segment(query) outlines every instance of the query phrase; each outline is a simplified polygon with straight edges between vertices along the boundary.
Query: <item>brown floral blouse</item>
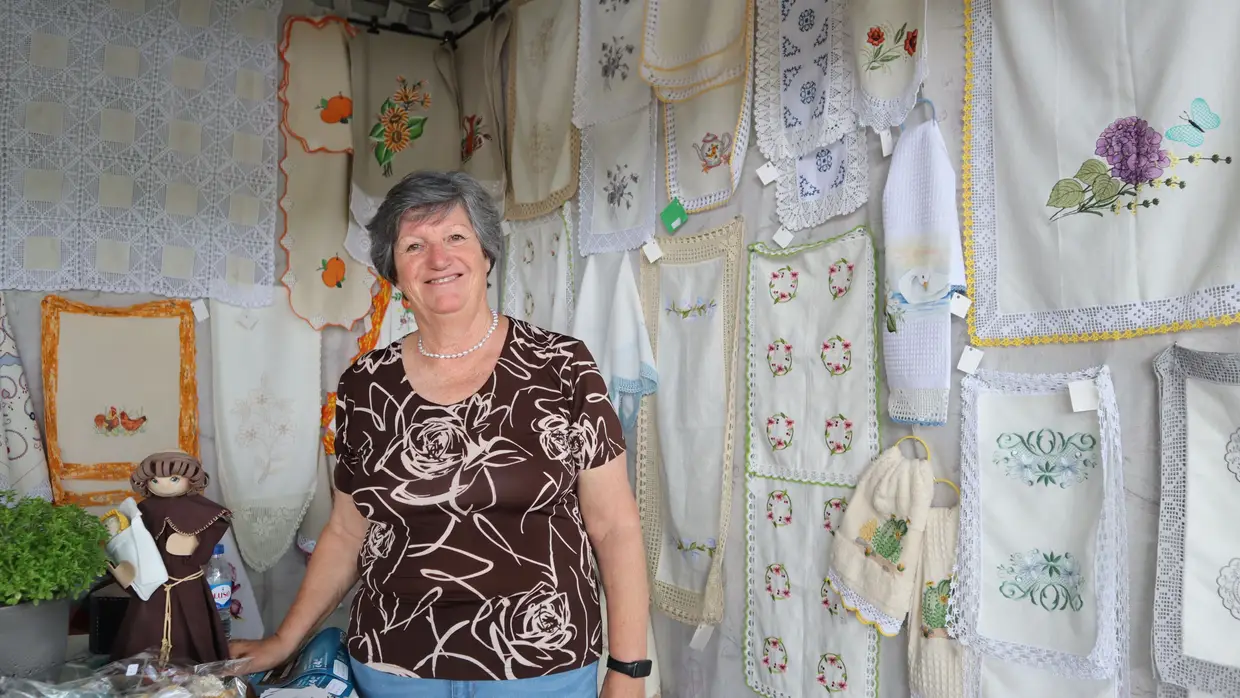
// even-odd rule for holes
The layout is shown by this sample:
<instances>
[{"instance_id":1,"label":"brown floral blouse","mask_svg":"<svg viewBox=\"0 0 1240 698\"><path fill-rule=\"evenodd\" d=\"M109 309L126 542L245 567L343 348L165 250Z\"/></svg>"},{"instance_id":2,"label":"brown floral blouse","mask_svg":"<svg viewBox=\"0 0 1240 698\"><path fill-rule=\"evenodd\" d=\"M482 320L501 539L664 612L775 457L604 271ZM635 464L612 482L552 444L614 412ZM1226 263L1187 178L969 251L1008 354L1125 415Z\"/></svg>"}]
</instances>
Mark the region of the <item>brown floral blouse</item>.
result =
<instances>
[{"instance_id":1,"label":"brown floral blouse","mask_svg":"<svg viewBox=\"0 0 1240 698\"><path fill-rule=\"evenodd\" d=\"M576 488L579 472L604 464L624 452L622 431L599 370L583 342L511 319L504 346L490 380L473 396L453 405L432 404L415 393L405 377L400 341L362 356L341 378L337 399L336 486L351 496L370 523L358 564L362 583L351 610L348 647L354 659L408 676L455 680L531 678L585 667L600 657L601 615L591 547L583 525Z\"/></svg>"}]
</instances>

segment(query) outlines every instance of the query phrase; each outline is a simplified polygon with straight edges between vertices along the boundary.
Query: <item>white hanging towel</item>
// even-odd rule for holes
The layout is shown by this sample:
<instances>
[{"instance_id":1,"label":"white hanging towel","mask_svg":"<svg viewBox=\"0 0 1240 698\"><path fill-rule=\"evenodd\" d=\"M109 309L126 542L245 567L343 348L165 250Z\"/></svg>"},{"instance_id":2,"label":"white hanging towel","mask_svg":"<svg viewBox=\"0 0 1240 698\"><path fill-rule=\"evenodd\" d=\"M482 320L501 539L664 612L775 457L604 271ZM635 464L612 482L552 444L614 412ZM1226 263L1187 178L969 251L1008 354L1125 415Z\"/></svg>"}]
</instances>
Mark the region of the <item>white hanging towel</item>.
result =
<instances>
[{"instance_id":1,"label":"white hanging towel","mask_svg":"<svg viewBox=\"0 0 1240 698\"><path fill-rule=\"evenodd\" d=\"M607 384L609 396L620 417L622 425L626 432L635 426L641 398L655 392L658 384L658 372L642 310L641 301L628 253L611 253L588 256L571 334L584 342L594 357Z\"/></svg>"},{"instance_id":2,"label":"white hanging towel","mask_svg":"<svg viewBox=\"0 0 1240 698\"><path fill-rule=\"evenodd\" d=\"M946 424L951 375L951 326L950 297L954 289L964 291L965 276L955 195L955 173L937 123L929 120L908 130L898 139L883 197L883 209L886 240L886 326L882 333L889 394L889 415L896 422L929 425Z\"/></svg>"}]
</instances>

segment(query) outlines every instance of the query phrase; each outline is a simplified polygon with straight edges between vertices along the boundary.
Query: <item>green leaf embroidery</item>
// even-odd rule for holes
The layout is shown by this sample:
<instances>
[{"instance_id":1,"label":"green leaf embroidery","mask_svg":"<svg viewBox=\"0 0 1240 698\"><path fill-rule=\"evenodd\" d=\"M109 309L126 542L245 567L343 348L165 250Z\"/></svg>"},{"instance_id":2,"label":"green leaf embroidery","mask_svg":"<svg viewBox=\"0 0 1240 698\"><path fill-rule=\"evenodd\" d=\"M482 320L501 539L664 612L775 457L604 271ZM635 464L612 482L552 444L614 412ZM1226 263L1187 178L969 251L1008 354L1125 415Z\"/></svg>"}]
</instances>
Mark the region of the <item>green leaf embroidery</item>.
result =
<instances>
[{"instance_id":1,"label":"green leaf embroidery","mask_svg":"<svg viewBox=\"0 0 1240 698\"><path fill-rule=\"evenodd\" d=\"M1077 180L1069 178L1059 180L1053 187L1046 205L1061 208L1067 208L1078 206L1085 198L1083 185Z\"/></svg>"},{"instance_id":2,"label":"green leaf embroidery","mask_svg":"<svg viewBox=\"0 0 1240 698\"><path fill-rule=\"evenodd\" d=\"M396 104L389 98L384 100L380 107L379 113L383 114L387 112L396 108Z\"/></svg>"},{"instance_id":3,"label":"green leaf embroidery","mask_svg":"<svg viewBox=\"0 0 1240 698\"><path fill-rule=\"evenodd\" d=\"M1109 175L1109 166L1103 161L1096 159L1089 159L1084 162L1076 173L1075 178L1088 185L1093 183L1094 179L1100 175Z\"/></svg>"},{"instance_id":4,"label":"green leaf embroidery","mask_svg":"<svg viewBox=\"0 0 1240 698\"><path fill-rule=\"evenodd\" d=\"M381 123L376 123L369 132L368 136L370 140L375 141L382 142L384 131L384 125Z\"/></svg>"},{"instance_id":5,"label":"green leaf embroidery","mask_svg":"<svg viewBox=\"0 0 1240 698\"><path fill-rule=\"evenodd\" d=\"M904 23L897 32L894 38L893 43L899 43L903 40L907 26L907 23Z\"/></svg>"},{"instance_id":6,"label":"green leaf embroidery","mask_svg":"<svg viewBox=\"0 0 1240 698\"><path fill-rule=\"evenodd\" d=\"M423 135L424 129L424 125L428 118L424 116L415 116L408 119L409 137L411 141L419 138Z\"/></svg>"},{"instance_id":7,"label":"green leaf embroidery","mask_svg":"<svg viewBox=\"0 0 1240 698\"><path fill-rule=\"evenodd\" d=\"M378 143L375 147L375 157L377 162L381 165L387 165L391 160L394 154L382 143Z\"/></svg>"},{"instance_id":8,"label":"green leaf embroidery","mask_svg":"<svg viewBox=\"0 0 1240 698\"><path fill-rule=\"evenodd\" d=\"M1116 197L1119 193L1122 187L1121 181L1108 175L1099 175L1093 181L1093 192L1096 199L1101 202L1107 201Z\"/></svg>"}]
</instances>

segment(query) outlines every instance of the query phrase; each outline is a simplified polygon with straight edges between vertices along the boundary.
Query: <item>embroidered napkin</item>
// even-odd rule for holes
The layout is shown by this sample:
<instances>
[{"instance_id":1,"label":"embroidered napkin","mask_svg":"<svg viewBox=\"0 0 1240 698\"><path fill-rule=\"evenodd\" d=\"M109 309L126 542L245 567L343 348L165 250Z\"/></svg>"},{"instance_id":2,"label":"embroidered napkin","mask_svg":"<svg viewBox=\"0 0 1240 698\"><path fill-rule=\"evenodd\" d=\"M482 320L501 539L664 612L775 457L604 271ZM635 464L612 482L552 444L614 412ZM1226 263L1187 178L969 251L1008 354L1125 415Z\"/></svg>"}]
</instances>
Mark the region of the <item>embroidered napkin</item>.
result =
<instances>
[{"instance_id":1,"label":"embroidered napkin","mask_svg":"<svg viewBox=\"0 0 1240 698\"><path fill-rule=\"evenodd\" d=\"M844 517L840 530L843 543L834 548L829 578L842 597L844 605L864 623L874 625L882 635L890 637L898 633L912 604L912 598L917 587L921 548L933 493L933 473L928 460L910 459L901 454L898 443L879 455L862 476Z\"/></svg>"},{"instance_id":2,"label":"embroidered napkin","mask_svg":"<svg viewBox=\"0 0 1240 698\"><path fill-rule=\"evenodd\" d=\"M950 297L953 291L964 291L966 281L956 205L955 174L937 122L927 120L904 132L897 142L883 196L883 210L886 241L886 324L882 333L891 418L898 422L928 425L946 424L952 369Z\"/></svg>"},{"instance_id":3,"label":"embroidered napkin","mask_svg":"<svg viewBox=\"0 0 1240 698\"><path fill-rule=\"evenodd\" d=\"M652 100L650 87L641 77L644 12L644 4L625 0L580 0L577 67L574 94L573 124L581 130L628 115Z\"/></svg>"},{"instance_id":4,"label":"embroidered napkin","mask_svg":"<svg viewBox=\"0 0 1240 698\"><path fill-rule=\"evenodd\" d=\"M752 0L683 0L675 1L647 0L645 12L644 27L645 37L641 44L641 77L658 91L667 90L659 98L664 101L681 101L736 79L744 73L750 54L742 37L752 32ZM613 5L617 0L606 0Z\"/></svg>"},{"instance_id":5,"label":"embroidered napkin","mask_svg":"<svg viewBox=\"0 0 1240 698\"><path fill-rule=\"evenodd\" d=\"M575 311L571 334L584 342L593 356L608 387L609 396L627 433L635 426L641 398L655 392L658 384L658 373L644 317L636 280L629 255L624 253L611 253L587 257Z\"/></svg>"},{"instance_id":6,"label":"embroidered napkin","mask_svg":"<svg viewBox=\"0 0 1240 698\"><path fill-rule=\"evenodd\" d=\"M354 109L350 82L348 40L355 32L344 18L330 16L319 18L292 16L286 20L280 52L284 72L278 93L283 108L282 129L306 152L352 153L352 125Z\"/></svg>"},{"instance_id":7,"label":"embroidered napkin","mask_svg":"<svg viewBox=\"0 0 1240 698\"><path fill-rule=\"evenodd\" d=\"M285 179L285 190L280 202L285 218L285 230L279 242L288 255L287 269L280 279L288 291L288 302L293 313L317 331L331 325L349 328L369 310L370 290L374 277L368 264L363 264L346 252L344 245L350 223L349 204L349 155L342 153L306 153L293 139L285 137L285 155L280 166Z\"/></svg>"},{"instance_id":8,"label":"embroidered napkin","mask_svg":"<svg viewBox=\"0 0 1240 698\"><path fill-rule=\"evenodd\" d=\"M928 515L917 577L919 583L914 587L910 619L908 663L910 693L919 698L964 698L963 675L964 649L947 631L953 569L956 557L959 520L959 505L948 508L930 508Z\"/></svg>"},{"instance_id":9,"label":"embroidered napkin","mask_svg":"<svg viewBox=\"0 0 1240 698\"><path fill-rule=\"evenodd\" d=\"M505 216L511 220L527 220L551 213L577 192L580 156L580 132L572 124L572 99L577 51L578 8L575 0L516 0L508 56L507 115L510 178Z\"/></svg>"},{"instance_id":10,"label":"embroidered napkin","mask_svg":"<svg viewBox=\"0 0 1240 698\"><path fill-rule=\"evenodd\" d=\"M768 159L790 160L810 155L856 130L856 115L853 110L854 70L847 54L848 43L845 20L847 0L822 0L818 2L791 0L757 0L757 29L755 47L755 127L760 150Z\"/></svg>"},{"instance_id":11,"label":"embroidered napkin","mask_svg":"<svg viewBox=\"0 0 1240 698\"><path fill-rule=\"evenodd\" d=\"M679 199L686 212L693 213L715 208L727 202L738 185L748 147L752 84L747 71L743 79L706 92L686 102L664 105L667 192L671 198Z\"/></svg>"},{"instance_id":12,"label":"embroidered napkin","mask_svg":"<svg viewBox=\"0 0 1240 698\"><path fill-rule=\"evenodd\" d=\"M852 4L852 50L855 61L857 84L855 102L858 123L862 126L869 126L878 131L902 124L916 102L917 94L929 71L925 45L927 0L869 0Z\"/></svg>"},{"instance_id":13,"label":"embroidered napkin","mask_svg":"<svg viewBox=\"0 0 1240 698\"><path fill-rule=\"evenodd\" d=\"M146 601L162 585L168 581L169 577L156 543L142 519L142 514L133 498L127 498L117 507L118 511L126 517L129 525L108 540L105 545L108 557L116 566L125 561L133 566L134 578L130 587L141 600Z\"/></svg>"},{"instance_id":14,"label":"embroidered napkin","mask_svg":"<svg viewBox=\"0 0 1240 698\"><path fill-rule=\"evenodd\" d=\"M555 332L568 333L572 323L574 300L574 274L572 266L572 202L547 215L530 221L511 221L503 223L506 243L501 308L506 315Z\"/></svg>"},{"instance_id":15,"label":"embroidered napkin","mask_svg":"<svg viewBox=\"0 0 1240 698\"><path fill-rule=\"evenodd\" d=\"M369 238L364 226L372 219L388 190L406 174L416 170L459 170L461 163L459 143L460 119L450 86L455 80L451 57L438 41L385 32L377 34L361 32L349 40L352 89L357 115L352 121L352 140L355 146L350 197L351 222L345 249L359 261L370 266Z\"/></svg>"},{"instance_id":16,"label":"embroidered napkin","mask_svg":"<svg viewBox=\"0 0 1240 698\"><path fill-rule=\"evenodd\" d=\"M660 239L662 258L652 265L643 256L641 278L643 312L663 389L641 401L638 426L637 489L649 570L653 577L651 596L654 606L682 623L714 625L722 621L724 606L722 564L731 516L734 436L731 417L735 403L734 371L742 246L744 222L738 217L727 225L695 236Z\"/></svg>"},{"instance_id":17,"label":"embroidered napkin","mask_svg":"<svg viewBox=\"0 0 1240 698\"><path fill-rule=\"evenodd\" d=\"M780 222L784 227L794 231L818 226L833 217L850 213L867 202L869 193L868 158L864 132L853 131L831 144L797 159L773 160L781 172L776 184L777 193L776 202Z\"/></svg>"},{"instance_id":18,"label":"embroidered napkin","mask_svg":"<svg viewBox=\"0 0 1240 698\"><path fill-rule=\"evenodd\" d=\"M20 495L39 497L51 501L52 495L43 438L37 423L29 386L24 371L4 296L0 293L0 416L3 420L2 449L0 453L0 490L13 489Z\"/></svg>"},{"instance_id":19,"label":"embroidered napkin","mask_svg":"<svg viewBox=\"0 0 1240 698\"><path fill-rule=\"evenodd\" d=\"M460 169L474 177L489 191L502 214L505 201L506 179L506 130L504 125L502 57L511 25L511 14L503 9L489 22L462 37L455 52L461 136Z\"/></svg>"},{"instance_id":20,"label":"embroidered napkin","mask_svg":"<svg viewBox=\"0 0 1240 698\"><path fill-rule=\"evenodd\" d=\"M226 506L233 512L232 526L247 565L259 572L272 568L291 544L315 490L318 446L321 357L320 336L280 303L261 309L242 309L212 301L210 311L215 424L219 482Z\"/></svg>"},{"instance_id":21,"label":"embroidered napkin","mask_svg":"<svg viewBox=\"0 0 1240 698\"><path fill-rule=\"evenodd\" d=\"M582 255L636 249L654 236L656 224L656 193L657 161L655 103L649 99L645 107L627 116L583 129L582 134L582 151L579 196L580 213L578 245Z\"/></svg>"}]
</instances>

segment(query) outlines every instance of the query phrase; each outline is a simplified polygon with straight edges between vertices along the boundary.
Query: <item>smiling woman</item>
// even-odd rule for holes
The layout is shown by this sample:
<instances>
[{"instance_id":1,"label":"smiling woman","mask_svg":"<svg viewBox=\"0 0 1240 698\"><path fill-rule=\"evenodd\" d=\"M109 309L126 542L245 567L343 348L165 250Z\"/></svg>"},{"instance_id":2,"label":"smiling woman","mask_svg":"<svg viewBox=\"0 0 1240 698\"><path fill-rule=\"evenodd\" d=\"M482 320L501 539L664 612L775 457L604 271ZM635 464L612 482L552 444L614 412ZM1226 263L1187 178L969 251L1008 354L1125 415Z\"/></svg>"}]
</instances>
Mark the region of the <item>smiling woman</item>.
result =
<instances>
[{"instance_id":1,"label":"smiling woman","mask_svg":"<svg viewBox=\"0 0 1240 698\"><path fill-rule=\"evenodd\" d=\"M486 301L487 280L501 250L500 218L483 187L466 174L414 172L392 188L369 227L375 269L403 293L420 329L415 334L361 356L340 378L336 417L337 492L331 522L320 539L298 598L275 636L258 643L233 643L234 655L253 658L247 671L263 670L284 660L359 578L362 583L351 610L348 646L362 696L449 696L461 688L476 696L595 696L602 629L595 555L608 601L609 672L601 693L608 698L644 697L648 591L638 512L627 477L622 430L597 365L581 341L499 315Z\"/></svg>"}]
</instances>

